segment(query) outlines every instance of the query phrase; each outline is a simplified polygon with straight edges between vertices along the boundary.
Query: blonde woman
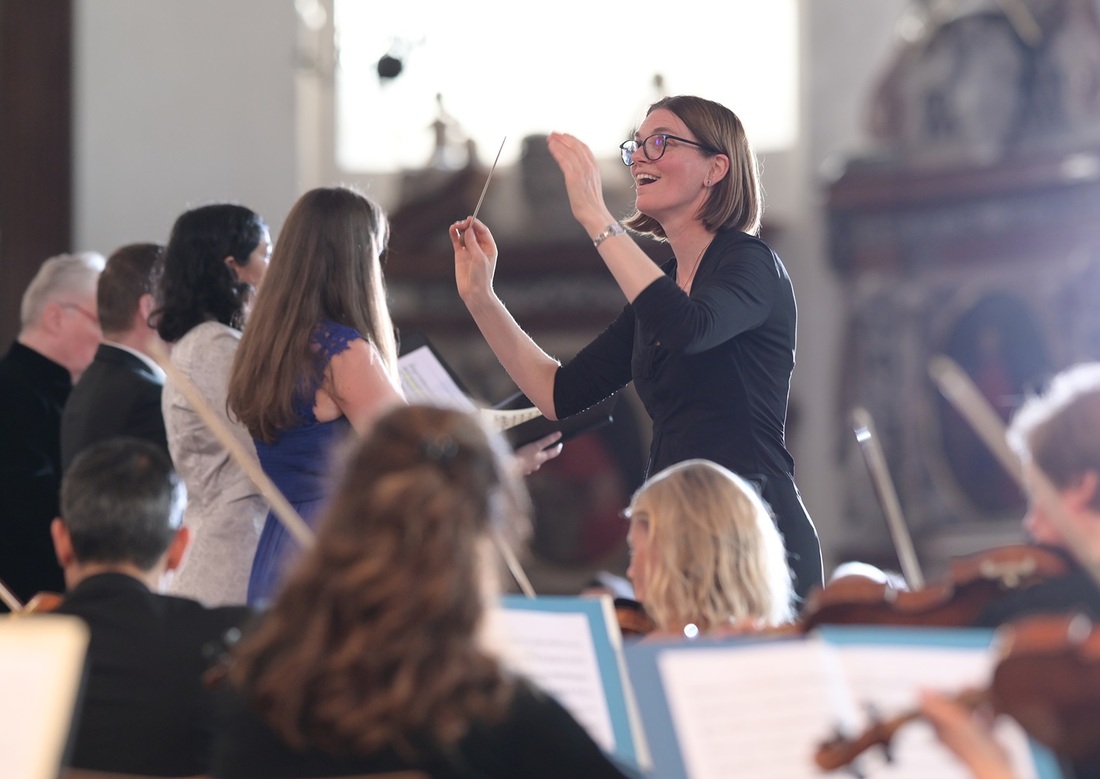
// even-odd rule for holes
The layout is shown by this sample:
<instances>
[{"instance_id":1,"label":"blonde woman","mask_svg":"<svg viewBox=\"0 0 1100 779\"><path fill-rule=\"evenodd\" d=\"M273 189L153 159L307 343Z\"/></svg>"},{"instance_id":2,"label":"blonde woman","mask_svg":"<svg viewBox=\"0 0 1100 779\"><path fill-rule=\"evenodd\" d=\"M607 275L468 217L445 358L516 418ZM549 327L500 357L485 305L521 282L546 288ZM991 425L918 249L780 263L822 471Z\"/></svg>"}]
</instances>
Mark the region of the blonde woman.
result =
<instances>
[{"instance_id":1,"label":"blonde woman","mask_svg":"<svg viewBox=\"0 0 1100 779\"><path fill-rule=\"evenodd\" d=\"M668 467L649 479L635 494L626 513L630 521L628 540L633 556L627 572L635 587L635 594L662 633L719 632L726 629L778 626L792 619L792 579L783 543L771 514L754 488L745 480L725 468L707 460L691 459Z\"/></svg>"}]
</instances>

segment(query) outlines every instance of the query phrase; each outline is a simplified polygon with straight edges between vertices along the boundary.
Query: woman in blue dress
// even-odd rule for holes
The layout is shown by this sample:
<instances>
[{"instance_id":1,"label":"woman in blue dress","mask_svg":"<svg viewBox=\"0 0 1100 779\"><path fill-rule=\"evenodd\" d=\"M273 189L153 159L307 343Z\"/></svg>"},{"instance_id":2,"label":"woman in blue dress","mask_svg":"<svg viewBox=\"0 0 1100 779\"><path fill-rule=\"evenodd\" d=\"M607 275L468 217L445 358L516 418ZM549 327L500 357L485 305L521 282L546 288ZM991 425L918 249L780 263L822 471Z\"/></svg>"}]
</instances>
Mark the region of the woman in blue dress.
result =
<instances>
[{"instance_id":1,"label":"woman in blue dress","mask_svg":"<svg viewBox=\"0 0 1100 779\"><path fill-rule=\"evenodd\" d=\"M291 209L272 255L263 294L258 296L233 366L228 395L229 408L250 431L264 471L308 523L328 493L329 455L351 429L364 434L379 415L404 401L396 372L397 350L393 326L386 301L380 259L387 237L387 220L376 203L348 188L318 188L304 194ZM249 581L248 602L261 606L269 599L295 543L275 516L269 513L260 538Z\"/></svg>"},{"instance_id":2,"label":"woman in blue dress","mask_svg":"<svg viewBox=\"0 0 1100 779\"><path fill-rule=\"evenodd\" d=\"M292 207L271 257L262 295L258 295L234 362L228 393L229 408L251 433L262 468L307 523L311 523L330 491L330 455L348 433L366 434L380 415L405 402L398 378L396 336L387 303L380 259L388 237L388 219L377 204L351 188L317 188L304 194ZM295 544L276 516L269 513L259 541L249 581L248 603L262 607L272 597L287 562L295 556ZM561 450L552 446L557 434L520 449L517 468L527 474Z\"/></svg>"}]
</instances>

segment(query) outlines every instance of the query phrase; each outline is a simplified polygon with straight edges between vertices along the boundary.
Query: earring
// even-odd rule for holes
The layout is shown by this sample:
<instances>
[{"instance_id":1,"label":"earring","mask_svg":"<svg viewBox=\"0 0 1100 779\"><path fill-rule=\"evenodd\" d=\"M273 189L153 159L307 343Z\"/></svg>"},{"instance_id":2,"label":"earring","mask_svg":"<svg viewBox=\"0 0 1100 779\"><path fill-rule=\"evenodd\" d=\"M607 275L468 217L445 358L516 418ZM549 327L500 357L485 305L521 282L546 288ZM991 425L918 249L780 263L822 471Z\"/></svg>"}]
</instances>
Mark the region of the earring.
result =
<instances>
[{"instance_id":1,"label":"earring","mask_svg":"<svg viewBox=\"0 0 1100 779\"><path fill-rule=\"evenodd\" d=\"M705 186L709 187L710 185L711 187L711 180L708 178L705 182Z\"/></svg>"}]
</instances>

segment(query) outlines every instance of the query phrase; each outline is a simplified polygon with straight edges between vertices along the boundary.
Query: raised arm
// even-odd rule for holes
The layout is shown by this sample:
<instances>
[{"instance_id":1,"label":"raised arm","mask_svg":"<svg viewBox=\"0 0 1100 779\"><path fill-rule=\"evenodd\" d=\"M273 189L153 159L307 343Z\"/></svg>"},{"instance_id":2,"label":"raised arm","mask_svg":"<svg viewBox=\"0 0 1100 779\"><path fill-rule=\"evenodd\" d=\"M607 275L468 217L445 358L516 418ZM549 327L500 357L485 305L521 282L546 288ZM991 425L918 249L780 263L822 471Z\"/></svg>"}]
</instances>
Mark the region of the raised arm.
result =
<instances>
[{"instance_id":1,"label":"raised arm","mask_svg":"<svg viewBox=\"0 0 1100 779\"><path fill-rule=\"evenodd\" d=\"M593 241L601 236L608 227L618 222L605 204L598 164L589 147L574 136L561 133L553 133L549 136L548 148L563 173L573 215ZM632 303L641 291L665 274L635 242L628 234L604 238L597 247L600 255L628 301Z\"/></svg>"},{"instance_id":2,"label":"raised arm","mask_svg":"<svg viewBox=\"0 0 1100 779\"><path fill-rule=\"evenodd\" d=\"M478 220L467 218L451 226L450 235L455 254L455 269L458 292L488 344L516 385L548 419L557 419L553 396L554 380L560 363L543 351L522 329L508 311L492 288L497 256L497 246L488 228Z\"/></svg>"}]
</instances>

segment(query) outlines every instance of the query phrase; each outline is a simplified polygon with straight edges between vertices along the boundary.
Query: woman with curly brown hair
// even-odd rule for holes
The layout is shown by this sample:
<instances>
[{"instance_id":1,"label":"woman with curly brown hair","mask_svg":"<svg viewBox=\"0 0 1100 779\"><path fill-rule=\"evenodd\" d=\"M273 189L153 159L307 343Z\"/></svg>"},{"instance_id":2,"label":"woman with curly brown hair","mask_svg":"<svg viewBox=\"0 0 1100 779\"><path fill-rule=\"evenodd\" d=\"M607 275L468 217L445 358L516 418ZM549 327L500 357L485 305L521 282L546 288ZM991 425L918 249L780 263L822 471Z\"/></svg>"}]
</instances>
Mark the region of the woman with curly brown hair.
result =
<instances>
[{"instance_id":1,"label":"woman with curly brown hair","mask_svg":"<svg viewBox=\"0 0 1100 779\"><path fill-rule=\"evenodd\" d=\"M528 523L528 498L507 465L508 451L470 416L451 410L409 405L384 414L349 459L343 479L321 519L317 541L288 578L260 623L240 644L232 668L214 774L219 777L317 777L418 770L434 777L624 776L560 704L506 672L479 640L486 599L493 594L496 568L493 537L514 543Z\"/></svg>"},{"instance_id":2,"label":"woman with curly brown hair","mask_svg":"<svg viewBox=\"0 0 1100 779\"><path fill-rule=\"evenodd\" d=\"M750 483L711 461L695 459L672 465L648 480L636 493L626 513L631 522L628 535L632 556L628 574L634 585L635 593L660 632L693 635L699 632L717 632L779 626L792 618L792 577L788 567L782 539L765 504Z\"/></svg>"}]
</instances>

